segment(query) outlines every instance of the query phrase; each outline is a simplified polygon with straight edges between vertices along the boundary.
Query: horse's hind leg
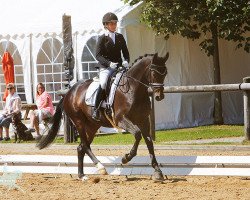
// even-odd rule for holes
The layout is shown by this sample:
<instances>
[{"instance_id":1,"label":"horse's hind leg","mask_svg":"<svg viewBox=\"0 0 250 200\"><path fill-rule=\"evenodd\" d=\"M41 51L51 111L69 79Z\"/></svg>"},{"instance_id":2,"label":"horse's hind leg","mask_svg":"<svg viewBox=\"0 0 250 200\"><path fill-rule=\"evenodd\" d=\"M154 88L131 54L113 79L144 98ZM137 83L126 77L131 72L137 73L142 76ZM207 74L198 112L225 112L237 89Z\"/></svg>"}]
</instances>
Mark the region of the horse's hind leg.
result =
<instances>
[{"instance_id":1,"label":"horse's hind leg","mask_svg":"<svg viewBox=\"0 0 250 200\"><path fill-rule=\"evenodd\" d=\"M120 127L129 132L133 134L135 138L135 141L133 146L129 153L124 155L122 158L122 163L124 164L128 163L131 159L137 155L137 153L138 147L142 137L140 129L139 130L138 126L134 125L130 120L125 117L124 117L122 121L118 123L119 127Z\"/></svg>"},{"instance_id":2,"label":"horse's hind leg","mask_svg":"<svg viewBox=\"0 0 250 200\"><path fill-rule=\"evenodd\" d=\"M98 128L88 128L91 127L91 123L89 126L87 126L88 123L87 122L85 127L83 127L80 125L76 126L80 136L81 142L77 149L78 153L78 174L79 178L83 178L84 176L83 168L84 164L84 155L87 154L96 166L98 169L98 173L104 175L108 174L107 173L106 169L96 157L93 153L90 147L90 145L92 141L92 139L90 139L90 137L87 139L87 135L86 135L88 132L88 136L91 136L93 138Z\"/></svg>"},{"instance_id":3,"label":"horse's hind leg","mask_svg":"<svg viewBox=\"0 0 250 200\"><path fill-rule=\"evenodd\" d=\"M79 126L76 126L77 129L80 135L81 142L79 146L77 147L78 163L78 178L84 180L88 179L87 178L84 174L84 158L86 151L86 132L84 127L77 125Z\"/></svg>"},{"instance_id":4,"label":"horse's hind leg","mask_svg":"<svg viewBox=\"0 0 250 200\"><path fill-rule=\"evenodd\" d=\"M90 147L90 145L92 142L94 138L96 131L101 127L94 125L96 124L92 124L89 122L90 123L86 123L86 131L88 135L88 144L89 145L85 146L85 150L86 154L90 157L93 162L98 169L98 173L102 175L106 175L108 174L105 168L102 164L93 153Z\"/></svg>"},{"instance_id":5,"label":"horse's hind leg","mask_svg":"<svg viewBox=\"0 0 250 200\"><path fill-rule=\"evenodd\" d=\"M83 150L90 158L98 169L98 173L102 175L106 175L108 174L105 168L101 163L96 157L93 153L90 147L87 145L83 143L79 144L81 145L81 147Z\"/></svg>"},{"instance_id":6,"label":"horse's hind leg","mask_svg":"<svg viewBox=\"0 0 250 200\"><path fill-rule=\"evenodd\" d=\"M84 157L85 153L89 156L98 169L98 173L102 175L106 175L107 173L106 169L105 168L95 156L92 152L89 146L84 142L80 144L77 149L78 155L78 175L79 179L81 179L85 180L86 179L86 175L85 177L83 169L84 163Z\"/></svg>"},{"instance_id":7,"label":"horse's hind leg","mask_svg":"<svg viewBox=\"0 0 250 200\"><path fill-rule=\"evenodd\" d=\"M83 166L83 162L85 153L82 147L82 144L81 144L77 147L78 161L78 175L79 179L83 179L84 177Z\"/></svg>"}]
</instances>

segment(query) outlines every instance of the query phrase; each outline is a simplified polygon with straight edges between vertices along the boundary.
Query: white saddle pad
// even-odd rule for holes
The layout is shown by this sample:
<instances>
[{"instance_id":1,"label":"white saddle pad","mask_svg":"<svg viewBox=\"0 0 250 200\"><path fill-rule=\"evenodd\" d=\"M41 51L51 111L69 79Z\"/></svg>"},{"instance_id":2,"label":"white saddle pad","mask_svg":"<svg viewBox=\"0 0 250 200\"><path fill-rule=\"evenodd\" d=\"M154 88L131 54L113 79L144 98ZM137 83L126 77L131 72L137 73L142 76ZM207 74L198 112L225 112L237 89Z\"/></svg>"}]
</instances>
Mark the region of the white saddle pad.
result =
<instances>
[{"instance_id":1,"label":"white saddle pad","mask_svg":"<svg viewBox=\"0 0 250 200\"><path fill-rule=\"evenodd\" d=\"M97 92L99 85L99 79L94 78L94 80L89 86L86 93L85 99L85 103L90 106L94 106ZM118 87L120 79L121 79L122 73L123 72L118 72L120 73L117 73L116 77L113 83L112 84L111 89L109 95L109 97L104 101L103 101L101 106L105 108L107 104L111 106L113 103L114 98L116 89Z\"/></svg>"}]
</instances>

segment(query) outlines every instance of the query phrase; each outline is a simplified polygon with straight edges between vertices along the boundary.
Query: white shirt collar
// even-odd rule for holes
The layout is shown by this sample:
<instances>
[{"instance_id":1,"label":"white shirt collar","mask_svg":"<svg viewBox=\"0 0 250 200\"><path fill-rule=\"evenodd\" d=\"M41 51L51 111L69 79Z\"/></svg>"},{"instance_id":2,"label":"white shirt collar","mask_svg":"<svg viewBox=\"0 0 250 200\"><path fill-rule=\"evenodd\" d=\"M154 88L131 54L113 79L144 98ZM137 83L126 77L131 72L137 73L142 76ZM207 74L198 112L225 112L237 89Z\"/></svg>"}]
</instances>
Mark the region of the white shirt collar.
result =
<instances>
[{"instance_id":1,"label":"white shirt collar","mask_svg":"<svg viewBox=\"0 0 250 200\"><path fill-rule=\"evenodd\" d=\"M110 32L107 28L104 33L106 37L107 36L110 36L110 38L113 34L114 36L116 32Z\"/></svg>"},{"instance_id":2,"label":"white shirt collar","mask_svg":"<svg viewBox=\"0 0 250 200\"><path fill-rule=\"evenodd\" d=\"M112 40L115 45L115 32L111 32L108 30L105 31L105 36L109 36Z\"/></svg>"}]
</instances>

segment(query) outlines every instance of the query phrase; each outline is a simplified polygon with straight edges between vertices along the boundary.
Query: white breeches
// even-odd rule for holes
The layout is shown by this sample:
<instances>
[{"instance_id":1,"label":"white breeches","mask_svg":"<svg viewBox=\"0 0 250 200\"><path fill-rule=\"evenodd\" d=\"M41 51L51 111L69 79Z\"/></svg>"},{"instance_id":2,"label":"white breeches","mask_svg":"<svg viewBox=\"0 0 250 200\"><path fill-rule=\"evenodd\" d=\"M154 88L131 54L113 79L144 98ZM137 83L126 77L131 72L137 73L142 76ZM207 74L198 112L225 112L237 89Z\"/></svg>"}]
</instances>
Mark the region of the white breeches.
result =
<instances>
[{"instance_id":1,"label":"white breeches","mask_svg":"<svg viewBox=\"0 0 250 200\"><path fill-rule=\"evenodd\" d=\"M113 69L109 67L105 69L103 68L100 69L99 79L100 81L100 85L102 89L106 89L106 87L108 79L115 70L116 69Z\"/></svg>"}]
</instances>

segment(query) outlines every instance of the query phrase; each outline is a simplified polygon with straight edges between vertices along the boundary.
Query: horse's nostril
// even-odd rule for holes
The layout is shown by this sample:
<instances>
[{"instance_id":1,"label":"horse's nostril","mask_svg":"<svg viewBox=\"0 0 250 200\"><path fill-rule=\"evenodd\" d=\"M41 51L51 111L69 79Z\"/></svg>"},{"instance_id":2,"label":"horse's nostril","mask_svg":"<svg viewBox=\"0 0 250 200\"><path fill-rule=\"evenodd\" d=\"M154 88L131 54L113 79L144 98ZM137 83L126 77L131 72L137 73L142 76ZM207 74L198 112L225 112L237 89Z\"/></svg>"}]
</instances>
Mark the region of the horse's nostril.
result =
<instances>
[{"instance_id":1,"label":"horse's nostril","mask_svg":"<svg viewBox=\"0 0 250 200\"><path fill-rule=\"evenodd\" d=\"M160 94L156 96L155 95L155 99L158 101L162 101L160 100L164 99L164 94Z\"/></svg>"},{"instance_id":2,"label":"horse's nostril","mask_svg":"<svg viewBox=\"0 0 250 200\"><path fill-rule=\"evenodd\" d=\"M160 102L161 98L160 96L156 96L155 98L158 102L159 100Z\"/></svg>"}]
</instances>

